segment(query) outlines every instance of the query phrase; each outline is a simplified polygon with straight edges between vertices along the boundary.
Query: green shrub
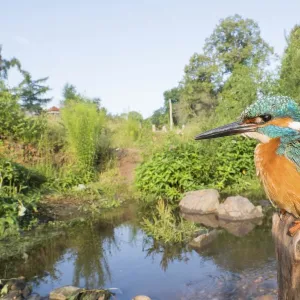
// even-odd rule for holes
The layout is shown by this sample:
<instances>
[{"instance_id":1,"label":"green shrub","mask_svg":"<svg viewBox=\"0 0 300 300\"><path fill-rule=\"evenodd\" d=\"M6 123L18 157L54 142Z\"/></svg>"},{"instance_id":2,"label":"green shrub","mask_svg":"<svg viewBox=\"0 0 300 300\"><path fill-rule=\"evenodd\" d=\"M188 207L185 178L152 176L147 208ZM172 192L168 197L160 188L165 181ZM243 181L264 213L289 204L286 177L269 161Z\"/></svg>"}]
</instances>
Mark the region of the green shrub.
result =
<instances>
[{"instance_id":1,"label":"green shrub","mask_svg":"<svg viewBox=\"0 0 300 300\"><path fill-rule=\"evenodd\" d=\"M43 117L26 117L19 104L18 103L18 99L7 92L0 92L0 122L1 126L0 131L0 137L8 137L28 143L32 142L36 142L45 128L45 121Z\"/></svg>"},{"instance_id":2,"label":"green shrub","mask_svg":"<svg viewBox=\"0 0 300 300\"><path fill-rule=\"evenodd\" d=\"M41 196L33 189L39 188L45 181L45 178L39 174L20 165L4 159L0 159L0 238L13 233L17 233L20 228L24 228L31 224L31 221L35 219L31 215L36 210L36 206Z\"/></svg>"},{"instance_id":3,"label":"green shrub","mask_svg":"<svg viewBox=\"0 0 300 300\"><path fill-rule=\"evenodd\" d=\"M166 199L173 205L181 196L184 192L209 187L224 190L238 183L241 191L247 189L247 181L255 176L255 172L253 160L253 153L254 145L252 141L238 138L233 140L232 138L219 141L180 143L174 146L169 145L162 150L159 151L138 167L136 177L136 183L138 188L143 194L145 199L153 196L157 199Z\"/></svg>"}]
</instances>

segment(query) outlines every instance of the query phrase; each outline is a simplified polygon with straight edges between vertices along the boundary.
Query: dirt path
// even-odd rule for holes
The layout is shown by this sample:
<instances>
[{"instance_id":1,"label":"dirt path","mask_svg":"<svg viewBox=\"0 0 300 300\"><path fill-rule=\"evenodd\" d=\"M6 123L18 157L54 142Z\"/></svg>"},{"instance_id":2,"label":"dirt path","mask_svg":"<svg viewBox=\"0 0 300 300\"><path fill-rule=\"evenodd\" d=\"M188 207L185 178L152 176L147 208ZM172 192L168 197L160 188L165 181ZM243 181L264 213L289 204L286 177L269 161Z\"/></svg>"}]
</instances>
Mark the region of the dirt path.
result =
<instances>
[{"instance_id":1,"label":"dirt path","mask_svg":"<svg viewBox=\"0 0 300 300\"><path fill-rule=\"evenodd\" d=\"M125 182L129 184L133 182L134 178L135 169L137 165L141 162L141 158L140 151L137 149L131 148L128 148L124 149L120 149L118 152L118 157L119 165L120 175L124 178Z\"/></svg>"}]
</instances>

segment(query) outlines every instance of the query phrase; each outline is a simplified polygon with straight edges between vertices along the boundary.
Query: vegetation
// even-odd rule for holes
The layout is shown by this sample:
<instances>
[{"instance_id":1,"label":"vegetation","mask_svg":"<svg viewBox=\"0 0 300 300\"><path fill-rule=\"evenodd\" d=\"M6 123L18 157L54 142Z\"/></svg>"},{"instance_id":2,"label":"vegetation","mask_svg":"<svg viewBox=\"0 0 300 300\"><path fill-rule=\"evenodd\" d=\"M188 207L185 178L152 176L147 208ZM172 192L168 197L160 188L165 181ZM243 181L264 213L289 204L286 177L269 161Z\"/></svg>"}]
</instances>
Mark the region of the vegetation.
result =
<instances>
[{"instance_id":1,"label":"vegetation","mask_svg":"<svg viewBox=\"0 0 300 300\"><path fill-rule=\"evenodd\" d=\"M221 20L206 41L202 51L191 55L178 85L165 91L163 107L157 109L150 118L144 119L140 113L133 111L119 115L110 115L102 105L100 97L89 98L78 92L76 87L69 83L65 84L62 94L60 117L48 115L45 106L51 99L48 95L51 88L47 85L47 78L33 79L30 73L23 69L21 62L15 58L8 59L0 56L0 218L0 238L30 227L35 223L40 199L55 199L59 201L66 197L75 201L84 210L98 211L103 208L114 208L138 195L142 203L156 208L156 212L143 221L145 231L159 239L170 241L170 232L174 233L173 240L177 242L186 238L191 230L180 218L175 217L174 213L184 192L196 189L214 187L225 193L243 193L260 194L261 189L255 175L253 160L254 142L237 137L198 143L192 141L193 136L202 131L238 118L243 109L261 95L278 94L289 95L299 102L299 84L300 80L299 65L299 25L295 26L287 37L287 46L278 68L272 69L268 66L276 58L272 48L261 36L258 24L253 20L234 15ZM117 158L118 148L138 149L143 159L136 172L135 186L122 178ZM173 132L152 132L152 123L159 129L169 124L169 102L173 107L172 115L175 127ZM23 78L17 86L8 86L9 71L15 67Z\"/></svg>"},{"instance_id":2,"label":"vegetation","mask_svg":"<svg viewBox=\"0 0 300 300\"><path fill-rule=\"evenodd\" d=\"M146 233L152 236L157 240L161 240L165 243L181 243L189 240L196 232L197 228L193 223L185 221L181 218L177 219L171 209L162 200L157 203L156 208L156 212L154 212L151 218L144 218L142 223L142 227Z\"/></svg>"}]
</instances>

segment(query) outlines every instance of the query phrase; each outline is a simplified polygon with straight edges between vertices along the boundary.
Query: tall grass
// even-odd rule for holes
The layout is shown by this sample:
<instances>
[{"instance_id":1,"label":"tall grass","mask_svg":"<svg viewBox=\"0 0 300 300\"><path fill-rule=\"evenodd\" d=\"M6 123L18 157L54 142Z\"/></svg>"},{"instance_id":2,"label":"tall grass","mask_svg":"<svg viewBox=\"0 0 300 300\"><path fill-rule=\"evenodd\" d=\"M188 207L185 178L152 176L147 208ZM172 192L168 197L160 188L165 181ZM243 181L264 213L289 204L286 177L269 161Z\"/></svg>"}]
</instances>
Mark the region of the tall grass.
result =
<instances>
[{"instance_id":1,"label":"tall grass","mask_svg":"<svg viewBox=\"0 0 300 300\"><path fill-rule=\"evenodd\" d=\"M74 164L88 177L93 176L98 152L100 147L100 135L105 123L105 113L98 110L95 104L87 102L72 102L62 109L62 117L63 123L66 128L66 137L69 149L73 156Z\"/></svg>"}]
</instances>

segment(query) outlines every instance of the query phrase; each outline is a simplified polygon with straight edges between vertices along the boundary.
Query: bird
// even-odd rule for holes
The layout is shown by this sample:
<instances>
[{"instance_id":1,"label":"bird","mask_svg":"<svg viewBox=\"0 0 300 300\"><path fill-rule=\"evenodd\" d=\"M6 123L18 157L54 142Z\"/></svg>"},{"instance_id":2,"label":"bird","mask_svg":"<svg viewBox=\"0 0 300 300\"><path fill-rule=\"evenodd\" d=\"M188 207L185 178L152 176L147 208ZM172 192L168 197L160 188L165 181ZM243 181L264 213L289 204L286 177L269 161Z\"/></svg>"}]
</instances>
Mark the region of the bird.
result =
<instances>
[{"instance_id":1,"label":"bird","mask_svg":"<svg viewBox=\"0 0 300 300\"><path fill-rule=\"evenodd\" d=\"M280 217L284 216L286 212L293 215L296 219L289 229L288 234L292 236L300 229L300 107L293 99L287 96L265 96L259 98L252 104L243 111L238 121L204 132L196 136L194 140L201 140L234 135L242 135L251 138L256 139L258 142L254 152L254 159L257 175L259 176L267 196L272 203L280 209Z\"/></svg>"}]
</instances>

